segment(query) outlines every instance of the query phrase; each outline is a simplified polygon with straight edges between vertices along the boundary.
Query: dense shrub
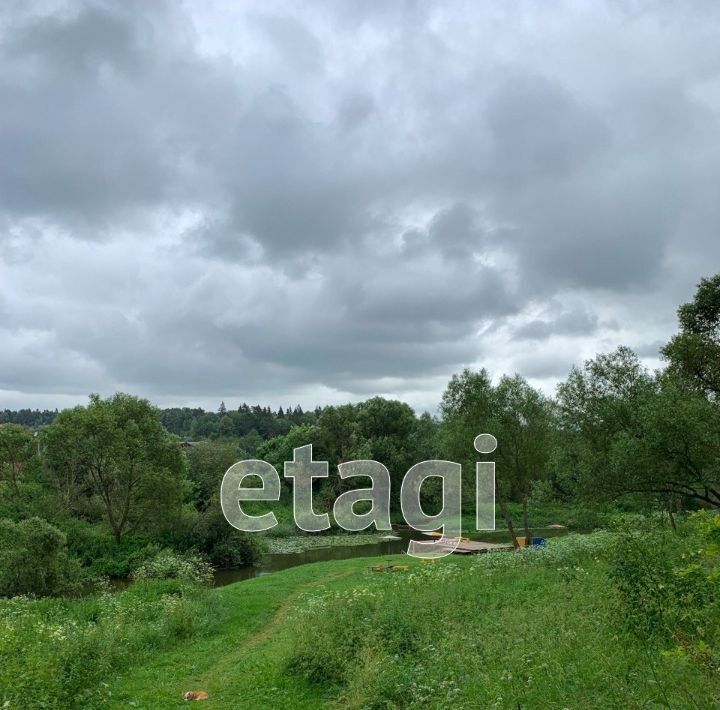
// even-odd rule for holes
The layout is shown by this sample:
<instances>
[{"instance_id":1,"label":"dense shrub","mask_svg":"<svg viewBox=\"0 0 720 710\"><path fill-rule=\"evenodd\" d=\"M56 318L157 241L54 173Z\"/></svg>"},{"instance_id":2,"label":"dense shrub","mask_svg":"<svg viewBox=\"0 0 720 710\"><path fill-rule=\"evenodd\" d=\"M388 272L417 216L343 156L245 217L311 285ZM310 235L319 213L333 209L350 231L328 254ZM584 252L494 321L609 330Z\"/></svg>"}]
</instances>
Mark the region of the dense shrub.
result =
<instances>
[{"instance_id":1,"label":"dense shrub","mask_svg":"<svg viewBox=\"0 0 720 710\"><path fill-rule=\"evenodd\" d=\"M116 542L104 526L92 525L84 521L71 519L62 522L63 529L67 537L68 550L80 561L86 576L91 577L107 576L118 578L127 578L130 572L146 560L156 555L163 547L147 535L128 534L123 537L120 542Z\"/></svg>"},{"instance_id":2,"label":"dense shrub","mask_svg":"<svg viewBox=\"0 0 720 710\"><path fill-rule=\"evenodd\" d=\"M624 604L624 618L634 633L649 642L653 640L674 646L674 652L687 657L709 670L718 671L720 666L720 550L716 542L720 537L720 516L698 512L681 529L679 534L660 529L644 534L629 529L619 536L611 562L611 577L616 585Z\"/></svg>"},{"instance_id":3,"label":"dense shrub","mask_svg":"<svg viewBox=\"0 0 720 710\"><path fill-rule=\"evenodd\" d=\"M219 501L215 500L211 506L199 515L189 540L194 548L205 554L212 563L219 567L227 567L251 564L258 561L264 550L261 538L256 534L242 532L230 526L223 516Z\"/></svg>"},{"instance_id":4,"label":"dense shrub","mask_svg":"<svg viewBox=\"0 0 720 710\"><path fill-rule=\"evenodd\" d=\"M146 561L132 572L132 578L137 581L158 580L166 580L171 579L203 585L209 585L213 578L213 568L207 561L200 556L191 552L177 553L169 549L165 549L152 558Z\"/></svg>"},{"instance_id":5,"label":"dense shrub","mask_svg":"<svg viewBox=\"0 0 720 710\"><path fill-rule=\"evenodd\" d=\"M42 596L65 594L76 590L80 575L78 562L67 555L65 534L40 518L31 518L17 523L10 520L0 520L0 597L8 597L20 594Z\"/></svg>"},{"instance_id":6,"label":"dense shrub","mask_svg":"<svg viewBox=\"0 0 720 710\"><path fill-rule=\"evenodd\" d=\"M118 544L104 527L73 519L63 520L62 525L67 537L69 551L81 561L86 577L106 576L126 579L134 569L155 556L163 549L170 548L179 553L190 550L196 550L203 554L214 566L223 567L251 564L258 560L264 549L260 536L240 532L228 525L218 504L202 512L191 511L178 523L173 531L167 530L160 534L126 534Z\"/></svg>"}]
</instances>

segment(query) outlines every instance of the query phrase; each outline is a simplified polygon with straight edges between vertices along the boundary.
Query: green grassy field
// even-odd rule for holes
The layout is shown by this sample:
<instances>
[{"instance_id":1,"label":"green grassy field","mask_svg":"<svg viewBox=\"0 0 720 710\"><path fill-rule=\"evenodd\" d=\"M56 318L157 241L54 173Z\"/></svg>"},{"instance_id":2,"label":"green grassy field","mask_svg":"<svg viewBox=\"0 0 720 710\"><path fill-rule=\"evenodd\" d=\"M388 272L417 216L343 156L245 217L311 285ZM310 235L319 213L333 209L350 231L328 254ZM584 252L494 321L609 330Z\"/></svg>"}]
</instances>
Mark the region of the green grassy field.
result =
<instances>
[{"instance_id":1,"label":"green grassy field","mask_svg":"<svg viewBox=\"0 0 720 710\"><path fill-rule=\"evenodd\" d=\"M401 555L390 559L407 570L376 573L369 568L387 558L362 558L305 565L214 590L190 587L176 581L139 583L121 593L76 600L9 600L0 604L0 708L130 707L180 709L184 690L205 690L211 697L201 708L370 708L450 708L454 710L482 708L718 708L720 687L714 662L702 664L668 636L642 637L632 632L605 554L612 532L556 539L544 550L446 558L429 564Z\"/></svg>"},{"instance_id":2,"label":"green grassy field","mask_svg":"<svg viewBox=\"0 0 720 710\"><path fill-rule=\"evenodd\" d=\"M285 670L285 662L292 650L296 632L295 624L289 623L287 617L303 594L331 590L350 590L364 582L373 559L355 559L302 566L282 572L217 589L212 592L220 602L225 621L217 632L182 644L171 651L154 656L147 665L119 679L108 688L108 698L113 700L110 706L123 707L134 702L138 707L163 708L186 707L181 696L184 691L194 689L207 690L211 699L201 707L243 708L320 708L330 704L335 695Z\"/></svg>"},{"instance_id":3,"label":"green grassy field","mask_svg":"<svg viewBox=\"0 0 720 710\"><path fill-rule=\"evenodd\" d=\"M472 558L449 558L431 565L397 556L393 561L411 566L406 572L374 573L367 568L379 560L363 559L310 565L216 590L227 619L215 633L182 643L172 650L154 655L141 667L116 679L106 691L112 707L182 708L181 693L192 688L206 690L211 697L204 707L233 708L378 708L382 707L433 708L579 708L718 707L717 685L684 659L627 634L602 561L590 558L571 566L564 560L534 565L505 564L508 555L487 565Z\"/></svg>"}]
</instances>

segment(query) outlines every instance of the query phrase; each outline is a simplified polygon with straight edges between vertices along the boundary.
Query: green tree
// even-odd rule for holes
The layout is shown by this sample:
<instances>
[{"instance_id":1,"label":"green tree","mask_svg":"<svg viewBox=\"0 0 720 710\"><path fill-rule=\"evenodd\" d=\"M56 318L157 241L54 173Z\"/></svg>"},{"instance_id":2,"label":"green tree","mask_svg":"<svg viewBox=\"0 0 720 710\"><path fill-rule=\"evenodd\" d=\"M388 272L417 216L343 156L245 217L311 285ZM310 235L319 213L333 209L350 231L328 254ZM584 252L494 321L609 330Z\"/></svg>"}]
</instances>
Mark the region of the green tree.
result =
<instances>
[{"instance_id":1,"label":"green tree","mask_svg":"<svg viewBox=\"0 0 720 710\"><path fill-rule=\"evenodd\" d=\"M531 535L528 522L527 501L533 482L540 480L545 476L553 430L552 406L549 400L540 392L532 387L519 374L512 377L503 376L494 391L494 403L492 419L492 432L498 440L498 446L494 455L497 462L497 490L501 507L507 499L519 499L522 505L525 536L529 545ZM508 511L502 511L506 517Z\"/></svg>"},{"instance_id":2,"label":"green tree","mask_svg":"<svg viewBox=\"0 0 720 710\"><path fill-rule=\"evenodd\" d=\"M671 513L673 501L689 499L720 507L720 408L696 390L690 390L670 372L657 378L652 389L648 389L637 403L637 414L634 428L618 432L613 444L603 477L603 485L607 494L614 496L632 493L663 500Z\"/></svg>"},{"instance_id":3,"label":"green tree","mask_svg":"<svg viewBox=\"0 0 720 710\"><path fill-rule=\"evenodd\" d=\"M518 543L513 520L507 505L510 500L519 500L523 506L523 518L526 537L530 536L527 512L527 499L533 482L545 475L550 441L553 430L552 408L550 401L518 375L502 378L497 386L493 386L488 373L485 369L475 372L466 369L459 375L453 375L443 396L441 407L442 420L439 435L440 447L445 458L462 463L466 498L475 501L475 466L479 455L473 444L478 434L487 433L494 435L498 442L497 451L490 456L496 461L496 500L516 548Z\"/></svg>"},{"instance_id":4,"label":"green tree","mask_svg":"<svg viewBox=\"0 0 720 710\"><path fill-rule=\"evenodd\" d=\"M192 531L191 538L194 548L207 555L212 563L220 567L229 567L255 563L259 558L263 550L261 538L257 534L242 532L230 526L223 515L218 492L216 492L206 509L199 514Z\"/></svg>"},{"instance_id":5,"label":"green tree","mask_svg":"<svg viewBox=\"0 0 720 710\"><path fill-rule=\"evenodd\" d=\"M442 397L440 411L442 419L439 434L440 448L445 458L460 463L463 467L463 477L467 488L474 487L475 474L474 473L477 456L474 446L475 437L481 433L492 433L494 406L494 389L488 373L485 369L475 372L466 369L459 375L453 375Z\"/></svg>"},{"instance_id":6,"label":"green tree","mask_svg":"<svg viewBox=\"0 0 720 710\"><path fill-rule=\"evenodd\" d=\"M42 596L62 594L73 590L79 578L79 564L67 556L65 535L59 530L42 519L34 517L16 523L9 520L0 520L0 597L28 594Z\"/></svg>"},{"instance_id":7,"label":"green tree","mask_svg":"<svg viewBox=\"0 0 720 710\"><path fill-rule=\"evenodd\" d=\"M680 306L678 312L680 330L662 350L662 354L669 362L669 369L691 386L695 387L716 399L720 398L720 273L710 278L703 278L699 284L693 300Z\"/></svg>"},{"instance_id":8,"label":"green tree","mask_svg":"<svg viewBox=\"0 0 720 710\"><path fill-rule=\"evenodd\" d=\"M436 459L440 456L440 443L439 439L440 431L440 426L439 421L428 412L423 412L417 420L415 428L410 437L409 443L413 453L413 462L415 463L427 460Z\"/></svg>"},{"instance_id":9,"label":"green tree","mask_svg":"<svg viewBox=\"0 0 720 710\"><path fill-rule=\"evenodd\" d=\"M201 510L205 509L214 495L219 491L223 475L232 464L251 457L231 443L220 441L202 441L186 450L186 454L188 462L188 477L193 485L193 497L197 508Z\"/></svg>"},{"instance_id":10,"label":"green tree","mask_svg":"<svg viewBox=\"0 0 720 710\"><path fill-rule=\"evenodd\" d=\"M402 402L376 397L362 403L327 407L321 411L316 425L293 426L288 434L271 439L258 448L257 457L272 463L282 476L284 462L293 459L293 449L312 443L314 459L327 461L332 474L339 463L357 459L374 459L384 464L390 472L393 489L393 503L398 505L401 480L408 468L415 463L417 419L411 407ZM331 502L337 494L351 487L367 485L367 481L341 481L333 476L329 481L318 483L318 505Z\"/></svg>"},{"instance_id":11,"label":"green tree","mask_svg":"<svg viewBox=\"0 0 720 710\"><path fill-rule=\"evenodd\" d=\"M407 470L416 463L413 436L417 428L417 419L411 407L403 402L376 397L359 404L357 412L357 449L353 454L353 458L371 458L384 464L390 472L392 492L391 499L394 506L399 507L399 496L401 483ZM366 481L357 485L367 485Z\"/></svg>"},{"instance_id":12,"label":"green tree","mask_svg":"<svg viewBox=\"0 0 720 710\"><path fill-rule=\"evenodd\" d=\"M358 405L348 404L347 405L331 406L324 409L319 418L312 443L316 446L316 457L329 461L331 466L335 466L339 463L354 459L359 448L360 438L357 419L359 409Z\"/></svg>"},{"instance_id":13,"label":"green tree","mask_svg":"<svg viewBox=\"0 0 720 710\"><path fill-rule=\"evenodd\" d=\"M217 436L224 438L229 438L235 436L237 431L233 417L228 414L223 414L218 421L217 430Z\"/></svg>"},{"instance_id":14,"label":"green tree","mask_svg":"<svg viewBox=\"0 0 720 710\"><path fill-rule=\"evenodd\" d=\"M218 417L215 413L209 412L204 412L194 419L191 426L191 437L196 440L203 438L213 438L217 436L218 432Z\"/></svg>"},{"instance_id":15,"label":"green tree","mask_svg":"<svg viewBox=\"0 0 720 710\"><path fill-rule=\"evenodd\" d=\"M181 505L185 472L185 461L178 442L165 431L160 422L159 411L146 400L124 394L118 394L104 401L97 395L91 395L89 404L60 412L53 424L44 431L45 455L47 465L56 472L70 470L100 499L112 534L118 544L126 531L137 529L148 522L151 516L158 518Z\"/></svg>"},{"instance_id":16,"label":"green tree","mask_svg":"<svg viewBox=\"0 0 720 710\"><path fill-rule=\"evenodd\" d=\"M316 444L316 428L308 425L293 425L286 435L280 435L262 443L258 448L254 457L272 464L277 471L281 481L281 501L283 505L291 505L292 501L291 487L284 478L284 462L293 460L293 450L308 444ZM314 448L313 455L316 460L322 459ZM320 489L321 485L316 484L316 489Z\"/></svg>"},{"instance_id":17,"label":"green tree","mask_svg":"<svg viewBox=\"0 0 720 710\"><path fill-rule=\"evenodd\" d=\"M564 492L593 501L614 495L608 484L608 462L617 437L620 433L637 431L639 412L638 405L653 388L653 377L642 365L633 351L622 346L611 353L598 355L595 359L587 360L582 369L573 367L566 381L559 385L557 391L557 411L559 430L552 456L552 465Z\"/></svg>"},{"instance_id":18,"label":"green tree","mask_svg":"<svg viewBox=\"0 0 720 710\"><path fill-rule=\"evenodd\" d=\"M237 439L238 443L240 449L247 452L251 455L254 455L258 449L265 441L255 429L252 429Z\"/></svg>"},{"instance_id":19,"label":"green tree","mask_svg":"<svg viewBox=\"0 0 720 710\"><path fill-rule=\"evenodd\" d=\"M0 480L8 483L14 494L19 497L21 493L20 484L29 468L36 468L38 464L38 457L33 432L27 427L22 425L9 423L0 425Z\"/></svg>"}]
</instances>

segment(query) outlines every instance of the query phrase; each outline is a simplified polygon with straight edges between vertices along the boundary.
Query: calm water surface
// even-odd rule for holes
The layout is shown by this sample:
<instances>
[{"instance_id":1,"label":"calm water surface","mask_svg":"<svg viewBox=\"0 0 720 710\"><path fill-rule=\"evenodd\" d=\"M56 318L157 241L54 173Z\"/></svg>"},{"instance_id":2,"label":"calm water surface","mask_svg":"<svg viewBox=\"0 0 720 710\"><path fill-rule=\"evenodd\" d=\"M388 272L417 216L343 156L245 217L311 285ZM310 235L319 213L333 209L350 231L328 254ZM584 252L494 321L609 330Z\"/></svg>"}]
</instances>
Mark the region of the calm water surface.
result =
<instances>
[{"instance_id":1,"label":"calm water surface","mask_svg":"<svg viewBox=\"0 0 720 710\"><path fill-rule=\"evenodd\" d=\"M428 541L428 537L417 531L399 530L392 533L401 539L385 541L370 535L368 544L350 545L346 546L330 545L293 553L271 553L264 555L256 565L221 570L215 571L214 586L219 587L286 569L300 565L317 562L365 557L391 556L405 552L411 539ZM467 535L470 539L490 542L510 542L509 534L505 530L492 532L480 532ZM534 536L551 537L568 533L566 529L533 529Z\"/></svg>"},{"instance_id":2,"label":"calm water surface","mask_svg":"<svg viewBox=\"0 0 720 710\"><path fill-rule=\"evenodd\" d=\"M414 533L414 537L405 531L391 533L402 539L385 541L369 536L368 544L348 545L330 545L292 553L271 553L264 555L256 565L221 570L215 571L214 584L217 587L269 574L296 566L310 563L334 560L342 560L362 557L389 556L405 552L409 539L429 539L421 533Z\"/></svg>"}]
</instances>

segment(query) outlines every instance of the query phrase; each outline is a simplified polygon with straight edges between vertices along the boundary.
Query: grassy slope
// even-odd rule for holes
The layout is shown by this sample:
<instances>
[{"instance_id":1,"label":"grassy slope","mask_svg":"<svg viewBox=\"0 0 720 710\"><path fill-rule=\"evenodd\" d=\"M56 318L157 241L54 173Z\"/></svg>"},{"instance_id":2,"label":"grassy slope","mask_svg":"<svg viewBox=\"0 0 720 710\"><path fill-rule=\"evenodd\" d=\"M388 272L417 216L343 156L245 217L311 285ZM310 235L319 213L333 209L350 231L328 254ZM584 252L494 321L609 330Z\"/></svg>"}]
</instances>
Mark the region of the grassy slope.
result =
<instances>
[{"instance_id":1,"label":"grassy slope","mask_svg":"<svg viewBox=\"0 0 720 710\"><path fill-rule=\"evenodd\" d=\"M205 689L212 699L201 707L237 707L240 702L244 708L321 708L329 698L320 689L284 671L283 663L292 646L292 629L284 626L283 621L287 612L300 594L312 590L352 588L361 582L373 560L355 559L307 565L214 590L222 602L227 619L219 633L185 642L172 651L159 654L148 660L148 665L120 679L110 690L115 705L124 707L133 702L141 708L187 707L181 700L182 691L193 689Z\"/></svg>"},{"instance_id":2,"label":"grassy slope","mask_svg":"<svg viewBox=\"0 0 720 710\"><path fill-rule=\"evenodd\" d=\"M566 578L550 569L500 571L479 581L476 625L483 633L459 641L447 667L451 678L464 676L462 693L449 705L429 704L425 707L477 707L526 708L713 707L703 689L704 681L692 668L672 668L672 662L654 653L652 662L647 649L618 632L618 620L585 579L569 586ZM362 707L374 681L344 691L313 685L285 667L299 632L296 619L287 615L302 594L323 590L346 590L370 584L383 584L385 580L368 572L368 566L378 560L359 559L308 565L216 590L228 617L220 632L181 643L175 650L154 655L145 667L117 679L111 686L112 707L171 708L186 707L180 699L186 689L208 690L211 700L201 707L289 708ZM464 567L473 564L470 558L455 558L437 563ZM588 573L601 583L605 571L596 564ZM687 678L688 687L681 691L675 688L679 677ZM420 564L404 556L402 563ZM696 699L688 700L688 688Z\"/></svg>"}]
</instances>

